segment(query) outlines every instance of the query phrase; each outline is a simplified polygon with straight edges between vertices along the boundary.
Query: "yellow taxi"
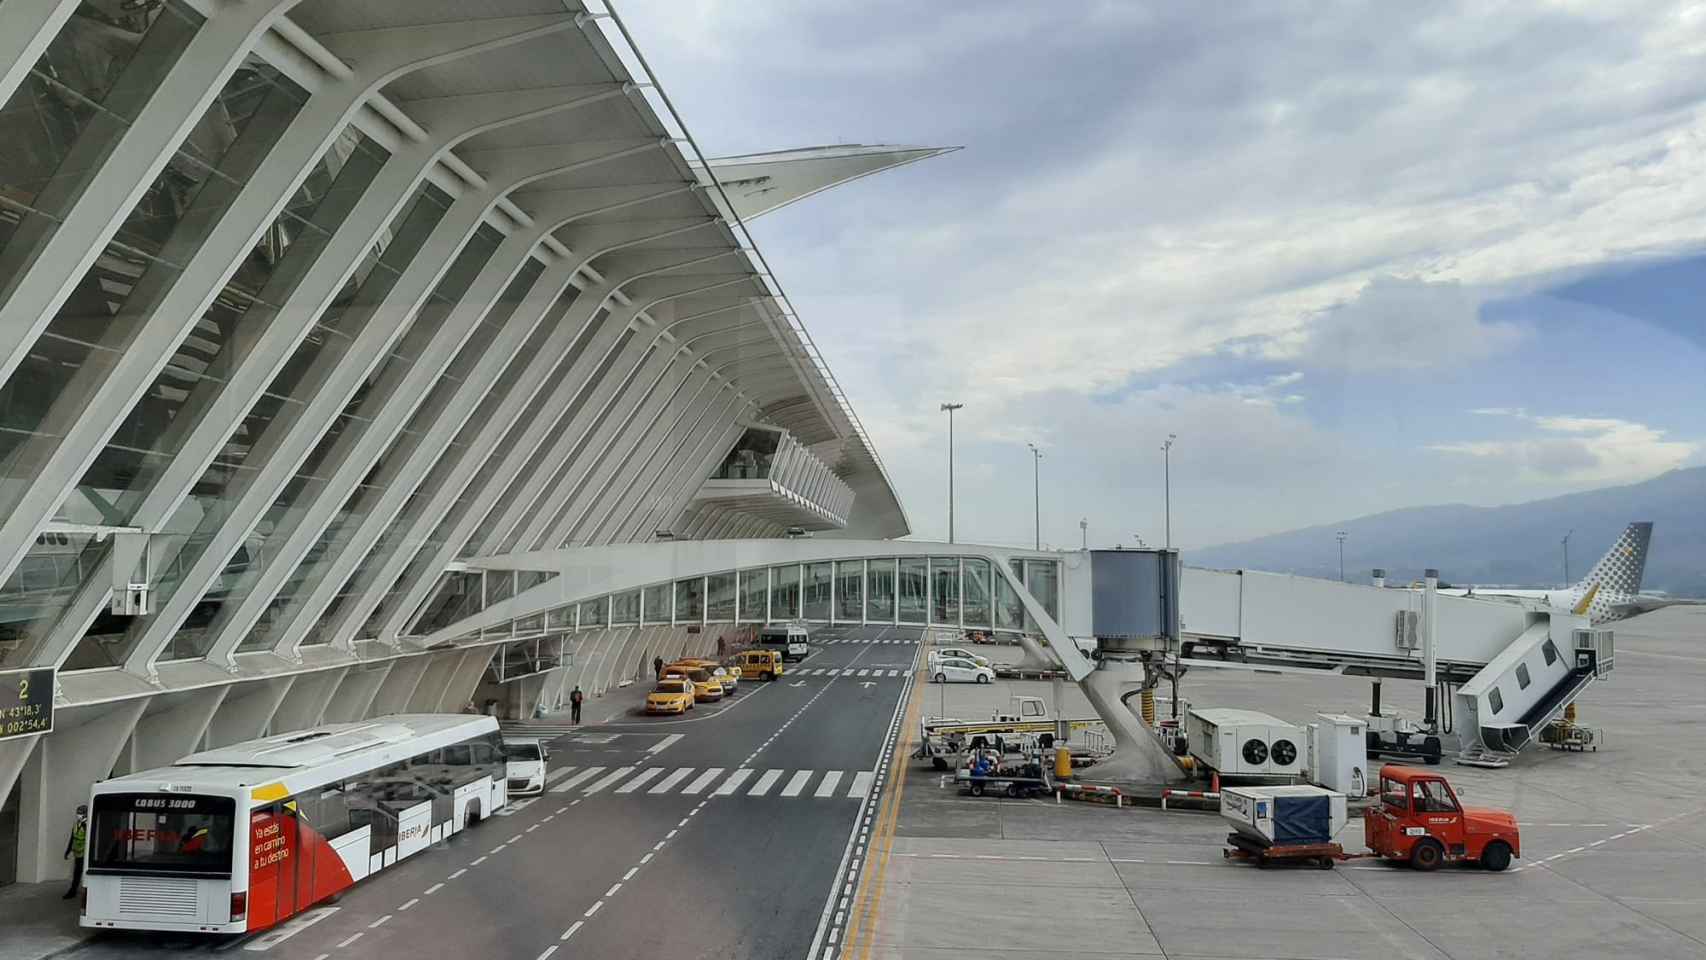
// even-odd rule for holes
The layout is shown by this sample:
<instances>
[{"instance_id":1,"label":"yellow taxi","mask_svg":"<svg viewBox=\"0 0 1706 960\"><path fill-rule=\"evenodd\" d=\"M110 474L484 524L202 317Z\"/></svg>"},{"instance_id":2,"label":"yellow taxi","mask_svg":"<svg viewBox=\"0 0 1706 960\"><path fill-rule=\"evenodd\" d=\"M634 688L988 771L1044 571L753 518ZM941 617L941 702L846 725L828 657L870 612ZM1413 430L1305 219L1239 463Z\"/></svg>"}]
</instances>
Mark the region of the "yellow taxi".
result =
<instances>
[{"instance_id":1,"label":"yellow taxi","mask_svg":"<svg viewBox=\"0 0 1706 960\"><path fill-rule=\"evenodd\" d=\"M655 689L646 698L645 710L647 714L681 714L693 708L695 699L692 682L682 678L664 678L658 682Z\"/></svg>"},{"instance_id":2,"label":"yellow taxi","mask_svg":"<svg viewBox=\"0 0 1706 960\"><path fill-rule=\"evenodd\" d=\"M692 682L694 698L696 702L714 702L722 699L724 695L723 687L709 672L695 665L677 663L669 665L664 668L661 679L682 679Z\"/></svg>"},{"instance_id":3,"label":"yellow taxi","mask_svg":"<svg viewBox=\"0 0 1706 960\"><path fill-rule=\"evenodd\" d=\"M735 657L733 665L744 678L772 680L783 675L784 671L783 660L779 650L745 650Z\"/></svg>"},{"instance_id":4,"label":"yellow taxi","mask_svg":"<svg viewBox=\"0 0 1706 960\"><path fill-rule=\"evenodd\" d=\"M715 660L702 658L685 658L676 662L683 665L696 666L706 671L723 686L725 694L735 694L738 685L739 675L738 671L724 666Z\"/></svg>"}]
</instances>

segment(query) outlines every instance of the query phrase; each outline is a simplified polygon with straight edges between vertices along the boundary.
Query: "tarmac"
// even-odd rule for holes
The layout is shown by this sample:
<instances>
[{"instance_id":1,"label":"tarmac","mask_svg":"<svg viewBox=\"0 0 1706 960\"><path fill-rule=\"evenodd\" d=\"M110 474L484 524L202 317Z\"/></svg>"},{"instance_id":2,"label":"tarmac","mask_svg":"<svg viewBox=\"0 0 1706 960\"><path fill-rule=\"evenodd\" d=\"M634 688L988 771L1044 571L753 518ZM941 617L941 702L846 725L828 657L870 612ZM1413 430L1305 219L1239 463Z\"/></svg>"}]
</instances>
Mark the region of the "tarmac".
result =
<instances>
[{"instance_id":1,"label":"tarmac","mask_svg":"<svg viewBox=\"0 0 1706 960\"><path fill-rule=\"evenodd\" d=\"M1706 958L1706 766L1699 751L1706 722L1706 608L1671 608L1615 625L1617 661L1610 680L1592 685L1578 701L1582 723L1604 731L1598 752L1565 753L1534 745L1503 770L1440 765L1469 804L1510 809L1521 823L1523 857L1501 875L1462 865L1426 875L1375 860L1345 862L1333 871L1288 868L1263 871L1221 857L1227 831L1217 814L963 796L924 762L910 760L891 836L883 860L873 854L872 910L854 956L929 960L967 954L1001 957L1330 958ZM1181 695L1196 706L1244 706L1303 723L1319 712L1366 713L1369 685L1365 679L1195 671L1181 685ZM1019 692L1051 698L1047 682L1010 681L987 688L926 686L921 691L923 713L978 718ZM1421 684L1385 682L1385 704L1420 714ZM1355 819L1340 838L1347 850L1362 850L1360 821ZM1089 707L1069 685L1061 707L1072 716Z\"/></svg>"}]
</instances>

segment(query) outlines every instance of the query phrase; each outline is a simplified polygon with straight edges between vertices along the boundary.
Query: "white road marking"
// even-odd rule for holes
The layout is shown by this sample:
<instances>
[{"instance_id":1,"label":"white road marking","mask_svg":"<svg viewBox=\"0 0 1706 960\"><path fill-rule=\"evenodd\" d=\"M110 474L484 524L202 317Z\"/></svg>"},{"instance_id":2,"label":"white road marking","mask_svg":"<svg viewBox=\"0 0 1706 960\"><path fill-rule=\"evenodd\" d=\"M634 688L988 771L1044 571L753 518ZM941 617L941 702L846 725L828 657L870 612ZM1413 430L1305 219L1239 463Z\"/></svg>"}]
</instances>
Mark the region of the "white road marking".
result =
<instances>
[{"instance_id":1,"label":"white road marking","mask_svg":"<svg viewBox=\"0 0 1706 960\"><path fill-rule=\"evenodd\" d=\"M289 921L250 944L245 945L244 950L252 952L264 952L335 913L342 908L334 907L326 907L303 914Z\"/></svg>"},{"instance_id":2,"label":"white road marking","mask_svg":"<svg viewBox=\"0 0 1706 960\"><path fill-rule=\"evenodd\" d=\"M652 858L653 858L654 854L649 852L638 861L643 865L649 863Z\"/></svg>"},{"instance_id":3,"label":"white road marking","mask_svg":"<svg viewBox=\"0 0 1706 960\"><path fill-rule=\"evenodd\" d=\"M586 787L584 793L590 795L600 792L631 774L637 768L630 766L618 768L611 773Z\"/></svg>"},{"instance_id":4,"label":"white road marking","mask_svg":"<svg viewBox=\"0 0 1706 960\"><path fill-rule=\"evenodd\" d=\"M371 929L381 926L393 918L391 914L387 914L380 917L368 924L368 928Z\"/></svg>"},{"instance_id":5,"label":"white road marking","mask_svg":"<svg viewBox=\"0 0 1706 960\"><path fill-rule=\"evenodd\" d=\"M557 949L557 945L552 945L542 952L535 960L547 960Z\"/></svg>"},{"instance_id":6,"label":"white road marking","mask_svg":"<svg viewBox=\"0 0 1706 960\"><path fill-rule=\"evenodd\" d=\"M606 768L601 766L596 766L587 768L565 781L551 788L551 793L561 793L566 792L581 783L604 772Z\"/></svg>"},{"instance_id":7,"label":"white road marking","mask_svg":"<svg viewBox=\"0 0 1706 960\"><path fill-rule=\"evenodd\" d=\"M809 781L814 771L810 770L802 770L795 773L781 791L780 796L785 797L795 797L799 795Z\"/></svg>"},{"instance_id":8,"label":"white road marking","mask_svg":"<svg viewBox=\"0 0 1706 960\"><path fill-rule=\"evenodd\" d=\"M443 888L444 883L440 882L435 884L423 891L423 895L431 895Z\"/></svg>"},{"instance_id":9,"label":"white road marking","mask_svg":"<svg viewBox=\"0 0 1706 960\"><path fill-rule=\"evenodd\" d=\"M399 906L399 912L408 910L419 902L419 898L412 898Z\"/></svg>"},{"instance_id":10,"label":"white road marking","mask_svg":"<svg viewBox=\"0 0 1706 960\"><path fill-rule=\"evenodd\" d=\"M855 774L846 796L850 798L861 798L867 794L875 774L870 771L860 771Z\"/></svg>"},{"instance_id":11,"label":"white road marking","mask_svg":"<svg viewBox=\"0 0 1706 960\"><path fill-rule=\"evenodd\" d=\"M458 878L467 872L467 868L460 868L449 875L448 879L453 880Z\"/></svg>"},{"instance_id":12,"label":"white road marking","mask_svg":"<svg viewBox=\"0 0 1706 960\"><path fill-rule=\"evenodd\" d=\"M725 772L725 768L714 767L707 769L680 792L685 795L697 795L716 778Z\"/></svg>"},{"instance_id":13,"label":"white road marking","mask_svg":"<svg viewBox=\"0 0 1706 960\"><path fill-rule=\"evenodd\" d=\"M621 889L623 883L619 882L614 884L607 890L606 897L607 898L612 896Z\"/></svg>"},{"instance_id":14,"label":"white road marking","mask_svg":"<svg viewBox=\"0 0 1706 960\"><path fill-rule=\"evenodd\" d=\"M582 926L585 921L576 921L560 935L560 940L566 941L574 935Z\"/></svg>"},{"instance_id":15,"label":"white road marking","mask_svg":"<svg viewBox=\"0 0 1706 960\"><path fill-rule=\"evenodd\" d=\"M827 771L818 788L814 793L815 797L822 798L832 796L836 787L843 776L843 771L837 770Z\"/></svg>"},{"instance_id":16,"label":"white road marking","mask_svg":"<svg viewBox=\"0 0 1706 960\"><path fill-rule=\"evenodd\" d=\"M596 902L585 912L584 916L588 918L592 917L603 905L604 901L601 900Z\"/></svg>"},{"instance_id":17,"label":"white road marking","mask_svg":"<svg viewBox=\"0 0 1706 960\"><path fill-rule=\"evenodd\" d=\"M786 771L781 769L770 769L765 772L747 793L748 796L765 796Z\"/></svg>"},{"instance_id":18,"label":"white road marking","mask_svg":"<svg viewBox=\"0 0 1706 960\"><path fill-rule=\"evenodd\" d=\"M638 866L632 867L622 876L623 881L630 880L638 871Z\"/></svg>"},{"instance_id":19,"label":"white road marking","mask_svg":"<svg viewBox=\"0 0 1706 960\"><path fill-rule=\"evenodd\" d=\"M659 767L651 767L643 771L615 790L615 794L624 794L631 793L642 787L663 772L667 768Z\"/></svg>"},{"instance_id":20,"label":"white road marking","mask_svg":"<svg viewBox=\"0 0 1706 960\"><path fill-rule=\"evenodd\" d=\"M576 766L570 765L561 768L550 773L545 782L547 787L552 785L575 770Z\"/></svg>"},{"instance_id":21,"label":"white road marking","mask_svg":"<svg viewBox=\"0 0 1706 960\"><path fill-rule=\"evenodd\" d=\"M338 949L346 947L360 939L365 932L359 931L337 944Z\"/></svg>"},{"instance_id":22,"label":"white road marking","mask_svg":"<svg viewBox=\"0 0 1706 960\"><path fill-rule=\"evenodd\" d=\"M683 739L684 734L670 734L648 749L646 753L654 755L659 753Z\"/></svg>"},{"instance_id":23,"label":"white road marking","mask_svg":"<svg viewBox=\"0 0 1706 960\"><path fill-rule=\"evenodd\" d=\"M751 776L754 770L746 768L739 768L732 772L727 779L712 792L711 796L730 796Z\"/></svg>"}]
</instances>

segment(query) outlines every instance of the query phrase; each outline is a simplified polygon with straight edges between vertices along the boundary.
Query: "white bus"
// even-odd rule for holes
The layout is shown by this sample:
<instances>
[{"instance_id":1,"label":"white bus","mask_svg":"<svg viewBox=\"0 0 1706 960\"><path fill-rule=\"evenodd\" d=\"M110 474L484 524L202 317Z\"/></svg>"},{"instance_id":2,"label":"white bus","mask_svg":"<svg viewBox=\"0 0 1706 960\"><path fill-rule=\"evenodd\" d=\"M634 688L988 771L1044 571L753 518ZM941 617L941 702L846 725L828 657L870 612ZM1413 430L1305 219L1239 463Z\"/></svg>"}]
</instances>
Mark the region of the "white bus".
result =
<instances>
[{"instance_id":1,"label":"white bus","mask_svg":"<svg viewBox=\"0 0 1706 960\"><path fill-rule=\"evenodd\" d=\"M288 733L194 754L168 766L104 781L93 786L81 924L93 928L235 933L264 930L496 812L507 803L504 755L495 717L467 715L397 715Z\"/></svg>"},{"instance_id":2,"label":"white bus","mask_svg":"<svg viewBox=\"0 0 1706 960\"><path fill-rule=\"evenodd\" d=\"M781 647L784 660L798 661L805 659L809 652L809 628L804 622L774 622L764 625L759 634L759 642L761 646Z\"/></svg>"}]
</instances>

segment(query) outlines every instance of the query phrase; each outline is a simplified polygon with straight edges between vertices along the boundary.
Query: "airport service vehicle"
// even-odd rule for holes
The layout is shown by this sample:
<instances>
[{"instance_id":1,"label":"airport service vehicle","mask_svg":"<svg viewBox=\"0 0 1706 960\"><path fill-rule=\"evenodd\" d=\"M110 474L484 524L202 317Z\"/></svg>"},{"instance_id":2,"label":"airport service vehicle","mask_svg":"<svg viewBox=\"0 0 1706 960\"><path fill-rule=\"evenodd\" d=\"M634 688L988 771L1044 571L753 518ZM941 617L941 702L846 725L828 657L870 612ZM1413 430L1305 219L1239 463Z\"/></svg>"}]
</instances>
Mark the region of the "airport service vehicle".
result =
<instances>
[{"instance_id":1,"label":"airport service vehicle","mask_svg":"<svg viewBox=\"0 0 1706 960\"><path fill-rule=\"evenodd\" d=\"M507 790L510 796L535 795L543 793L546 777L549 752L540 740L532 738L506 739L502 742L506 765Z\"/></svg>"},{"instance_id":2,"label":"airport service vehicle","mask_svg":"<svg viewBox=\"0 0 1706 960\"><path fill-rule=\"evenodd\" d=\"M995 678L994 670L986 666L980 666L973 661L959 658L942 658L931 661L930 672L934 681L938 683L958 682L991 683Z\"/></svg>"},{"instance_id":3,"label":"airport service vehicle","mask_svg":"<svg viewBox=\"0 0 1706 960\"><path fill-rule=\"evenodd\" d=\"M1307 785L1224 787L1220 796L1221 817L1232 825L1234 832L1228 835L1226 856L1250 859L1260 868L1279 860L1309 861L1323 869L1331 869L1338 859L1345 859L1341 845L1332 840L1347 823L1347 798L1343 793Z\"/></svg>"},{"instance_id":4,"label":"airport service vehicle","mask_svg":"<svg viewBox=\"0 0 1706 960\"><path fill-rule=\"evenodd\" d=\"M1418 870L1430 871L1449 861L1475 861L1490 872L1506 870L1513 858L1521 856L1519 830L1512 814L1502 810L1462 806L1447 779L1426 769L1388 764L1380 770L1380 801L1364 811L1365 839L1374 854L1386 859L1405 861Z\"/></svg>"},{"instance_id":5,"label":"airport service vehicle","mask_svg":"<svg viewBox=\"0 0 1706 960\"><path fill-rule=\"evenodd\" d=\"M1418 760L1431 764L1439 764L1442 756L1441 740L1416 722L1396 713L1370 714L1367 718L1368 753L1373 756L1388 756L1410 760Z\"/></svg>"},{"instance_id":6,"label":"airport service vehicle","mask_svg":"<svg viewBox=\"0 0 1706 960\"><path fill-rule=\"evenodd\" d=\"M932 667L937 660L950 658L970 660L979 666L986 667L994 666L987 658L960 647L944 647L932 650L929 655L929 662Z\"/></svg>"},{"instance_id":7,"label":"airport service vehicle","mask_svg":"<svg viewBox=\"0 0 1706 960\"><path fill-rule=\"evenodd\" d=\"M795 661L803 660L809 653L809 629L806 624L799 622L765 624L759 635L759 643L764 646L779 648L784 660Z\"/></svg>"},{"instance_id":8,"label":"airport service vehicle","mask_svg":"<svg viewBox=\"0 0 1706 960\"><path fill-rule=\"evenodd\" d=\"M997 793L1016 799L1052 792L1054 788L1046 765L1034 755L1016 758L994 749L975 750L966 763L960 766L955 773L956 782L964 792L980 797L988 793Z\"/></svg>"},{"instance_id":9,"label":"airport service vehicle","mask_svg":"<svg viewBox=\"0 0 1706 960\"><path fill-rule=\"evenodd\" d=\"M95 928L225 933L262 931L502 809L507 802L504 753L496 719L490 716L419 714L327 725L192 754L171 765L96 783L92 789L82 926Z\"/></svg>"},{"instance_id":10,"label":"airport service vehicle","mask_svg":"<svg viewBox=\"0 0 1706 960\"><path fill-rule=\"evenodd\" d=\"M987 721L971 721L942 717L921 717L919 744L912 756L917 759L929 759L935 769L946 770L966 750L993 747L1004 753L1026 752L1053 747L1057 723L1041 698L1032 696L1012 696L1006 710L995 710ZM1074 734L1104 725L1099 718L1070 720L1071 729Z\"/></svg>"},{"instance_id":11,"label":"airport service vehicle","mask_svg":"<svg viewBox=\"0 0 1706 960\"><path fill-rule=\"evenodd\" d=\"M666 677L658 682L654 690L647 695L645 709L646 714L681 714L693 708L695 700L694 689L691 681L684 678L670 678Z\"/></svg>"},{"instance_id":12,"label":"airport service vehicle","mask_svg":"<svg viewBox=\"0 0 1706 960\"><path fill-rule=\"evenodd\" d=\"M662 679L674 678L687 680L693 684L694 697L697 702L713 702L721 700L725 694L722 685L707 671L696 666L678 663L667 665L662 672Z\"/></svg>"},{"instance_id":13,"label":"airport service vehicle","mask_svg":"<svg viewBox=\"0 0 1706 960\"><path fill-rule=\"evenodd\" d=\"M774 650L746 650L737 655L733 662L743 677L756 679L773 680L784 674L783 658L779 652Z\"/></svg>"}]
</instances>

